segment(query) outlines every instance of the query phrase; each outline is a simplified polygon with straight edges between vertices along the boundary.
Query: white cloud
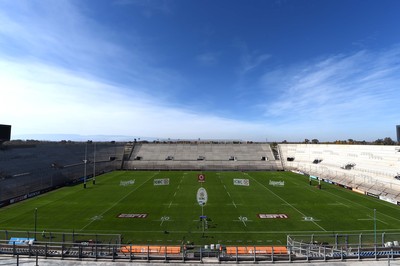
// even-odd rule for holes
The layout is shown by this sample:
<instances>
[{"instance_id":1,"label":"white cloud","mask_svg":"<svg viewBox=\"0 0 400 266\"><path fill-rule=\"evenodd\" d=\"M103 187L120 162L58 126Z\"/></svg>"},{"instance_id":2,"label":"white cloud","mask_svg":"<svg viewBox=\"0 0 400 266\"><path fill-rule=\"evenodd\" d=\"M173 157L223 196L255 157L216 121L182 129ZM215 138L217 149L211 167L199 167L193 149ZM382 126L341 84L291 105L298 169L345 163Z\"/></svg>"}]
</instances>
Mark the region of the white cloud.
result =
<instances>
[{"instance_id":1,"label":"white cloud","mask_svg":"<svg viewBox=\"0 0 400 266\"><path fill-rule=\"evenodd\" d=\"M26 62L4 61L3 59L0 63L0 83L2 98L7 100L0 107L0 120L13 125L13 134L21 134L28 133L35 134L44 133L92 135L96 134L109 135L123 135L174 138L241 138L248 139L252 137L257 138L258 133L265 131L265 126L227 119L204 113L194 113L184 109L174 108L163 101L145 94L102 82L94 78L82 77L73 72L68 72L62 69Z\"/></svg>"},{"instance_id":2,"label":"white cloud","mask_svg":"<svg viewBox=\"0 0 400 266\"><path fill-rule=\"evenodd\" d=\"M196 55L196 60L202 65L209 66L214 65L218 63L218 54L216 53L208 52L206 53L201 54L197 56Z\"/></svg>"},{"instance_id":3,"label":"white cloud","mask_svg":"<svg viewBox=\"0 0 400 266\"><path fill-rule=\"evenodd\" d=\"M379 52L363 51L354 54L334 56L302 65L279 69L265 74L261 79L265 89L270 93L275 90L277 97L271 102L264 105L265 117L275 118L278 124L291 124L292 128L315 128L316 134L327 135L329 130L343 136L347 132L348 136L357 131L358 136L363 134L367 139L368 133L356 129L368 128L372 131L377 124L387 126L394 125L400 111L399 105L400 97L398 90L400 83L400 47L394 48Z\"/></svg>"}]
</instances>

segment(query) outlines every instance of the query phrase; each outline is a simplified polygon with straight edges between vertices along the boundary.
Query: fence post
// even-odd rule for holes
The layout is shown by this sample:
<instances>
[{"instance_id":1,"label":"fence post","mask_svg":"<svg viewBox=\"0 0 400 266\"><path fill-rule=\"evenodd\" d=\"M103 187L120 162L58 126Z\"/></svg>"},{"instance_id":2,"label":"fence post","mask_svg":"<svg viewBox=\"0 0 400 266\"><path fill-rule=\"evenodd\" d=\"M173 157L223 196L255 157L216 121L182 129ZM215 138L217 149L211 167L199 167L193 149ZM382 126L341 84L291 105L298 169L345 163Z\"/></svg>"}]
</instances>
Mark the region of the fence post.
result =
<instances>
[{"instance_id":1,"label":"fence post","mask_svg":"<svg viewBox=\"0 0 400 266\"><path fill-rule=\"evenodd\" d=\"M64 256L64 241L61 245L61 260L63 260Z\"/></svg>"},{"instance_id":2,"label":"fence post","mask_svg":"<svg viewBox=\"0 0 400 266\"><path fill-rule=\"evenodd\" d=\"M272 246L271 260L271 262L274 262L274 246Z\"/></svg>"},{"instance_id":3,"label":"fence post","mask_svg":"<svg viewBox=\"0 0 400 266\"><path fill-rule=\"evenodd\" d=\"M343 246L341 246L341 260L342 262L344 258L343 257Z\"/></svg>"},{"instance_id":4,"label":"fence post","mask_svg":"<svg viewBox=\"0 0 400 266\"><path fill-rule=\"evenodd\" d=\"M116 247L114 246L112 246L112 261L114 262L115 261Z\"/></svg>"},{"instance_id":5,"label":"fence post","mask_svg":"<svg viewBox=\"0 0 400 266\"><path fill-rule=\"evenodd\" d=\"M338 234L335 234L335 249L337 249L338 243Z\"/></svg>"},{"instance_id":6,"label":"fence post","mask_svg":"<svg viewBox=\"0 0 400 266\"><path fill-rule=\"evenodd\" d=\"M391 260L394 260L393 247L391 247Z\"/></svg>"},{"instance_id":7,"label":"fence post","mask_svg":"<svg viewBox=\"0 0 400 266\"><path fill-rule=\"evenodd\" d=\"M236 264L238 261L238 248L236 245Z\"/></svg>"}]
</instances>

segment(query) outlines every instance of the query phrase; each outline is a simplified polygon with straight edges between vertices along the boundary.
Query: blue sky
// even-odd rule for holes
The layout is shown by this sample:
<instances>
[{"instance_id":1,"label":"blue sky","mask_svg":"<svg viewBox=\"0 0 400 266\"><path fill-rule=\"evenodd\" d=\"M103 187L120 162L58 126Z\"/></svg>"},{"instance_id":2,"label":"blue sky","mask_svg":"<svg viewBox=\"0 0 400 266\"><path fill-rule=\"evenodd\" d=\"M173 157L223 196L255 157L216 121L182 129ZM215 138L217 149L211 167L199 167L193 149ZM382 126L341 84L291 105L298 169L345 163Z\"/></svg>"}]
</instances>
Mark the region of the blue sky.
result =
<instances>
[{"instance_id":1,"label":"blue sky","mask_svg":"<svg viewBox=\"0 0 400 266\"><path fill-rule=\"evenodd\" d=\"M400 122L400 1L338 0L293 0L245 0L175 0L78 0L74 1L32 0L8 1L0 0L0 123L13 125L13 138L52 134L55 138L61 134L98 135L118 135L167 139L236 139L260 141L299 141L316 138L323 142L341 139L373 140L386 137L395 138L395 125Z\"/></svg>"}]
</instances>

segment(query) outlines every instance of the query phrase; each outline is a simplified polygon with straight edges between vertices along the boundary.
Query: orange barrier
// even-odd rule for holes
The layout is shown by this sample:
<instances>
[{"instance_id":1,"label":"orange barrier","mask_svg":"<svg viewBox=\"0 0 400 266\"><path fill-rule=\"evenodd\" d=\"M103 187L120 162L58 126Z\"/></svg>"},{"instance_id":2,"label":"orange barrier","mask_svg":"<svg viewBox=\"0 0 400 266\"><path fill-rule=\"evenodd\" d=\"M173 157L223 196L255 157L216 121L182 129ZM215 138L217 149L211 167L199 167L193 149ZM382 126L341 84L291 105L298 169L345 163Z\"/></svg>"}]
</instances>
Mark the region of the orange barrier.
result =
<instances>
[{"instance_id":1,"label":"orange barrier","mask_svg":"<svg viewBox=\"0 0 400 266\"><path fill-rule=\"evenodd\" d=\"M120 251L123 253L138 253L165 254L165 253L170 254L180 254L180 246L139 246L133 245L131 246L123 246Z\"/></svg>"},{"instance_id":2,"label":"orange barrier","mask_svg":"<svg viewBox=\"0 0 400 266\"><path fill-rule=\"evenodd\" d=\"M226 247L226 253L230 255L240 254L238 255L252 254L256 253L257 254L272 254L273 251L273 254L287 254L288 252L286 247L284 246L242 246L234 247L236 246L232 247Z\"/></svg>"}]
</instances>

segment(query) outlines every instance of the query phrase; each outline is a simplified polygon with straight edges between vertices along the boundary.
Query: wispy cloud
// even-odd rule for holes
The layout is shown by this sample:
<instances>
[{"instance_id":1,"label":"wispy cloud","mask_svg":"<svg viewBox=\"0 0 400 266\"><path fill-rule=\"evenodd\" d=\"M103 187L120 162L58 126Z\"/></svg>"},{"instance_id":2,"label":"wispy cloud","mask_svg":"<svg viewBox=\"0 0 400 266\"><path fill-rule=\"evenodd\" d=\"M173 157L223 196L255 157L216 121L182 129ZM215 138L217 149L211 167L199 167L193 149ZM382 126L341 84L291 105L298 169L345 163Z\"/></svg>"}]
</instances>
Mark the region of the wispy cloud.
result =
<instances>
[{"instance_id":1,"label":"wispy cloud","mask_svg":"<svg viewBox=\"0 0 400 266\"><path fill-rule=\"evenodd\" d=\"M103 60L106 61L119 55L122 53L121 48L105 38L100 39L94 32L99 25L86 17L82 16L75 6L68 1L59 1L50 3L31 1L21 1L12 3L1 2L0 19L2 26L0 30L1 38L5 46L2 50L10 51L16 45L21 56L40 57L42 60L55 61L60 64L64 63L67 66L76 66L78 62L84 67L94 63L99 63ZM105 28L101 28L102 35L113 34L110 32L107 33Z\"/></svg>"},{"instance_id":2,"label":"wispy cloud","mask_svg":"<svg viewBox=\"0 0 400 266\"><path fill-rule=\"evenodd\" d=\"M242 74L245 74L256 68L261 65L270 58L270 55L268 54L244 54L242 58L242 71L241 69Z\"/></svg>"},{"instance_id":3,"label":"wispy cloud","mask_svg":"<svg viewBox=\"0 0 400 266\"><path fill-rule=\"evenodd\" d=\"M139 7L142 9L142 13L145 17L150 18L157 14L161 13L162 14L171 14L173 11L172 5L172 1L160 0L114 0L114 4L123 6L126 5L134 5Z\"/></svg>"},{"instance_id":4,"label":"wispy cloud","mask_svg":"<svg viewBox=\"0 0 400 266\"><path fill-rule=\"evenodd\" d=\"M266 125L248 123L224 118L205 113L196 113L186 109L177 108L170 106L162 99L158 99L144 93L135 93L122 87L118 87L95 78L84 77L77 75L80 73L69 72L52 66L15 61L0 60L0 88L8 88L2 91L2 98L7 99L0 107L0 120L4 123L13 124L13 134L23 134L27 132L32 134L45 133L63 134L67 133L87 135L93 134L143 136L166 138L216 138L241 138L245 139L257 138L255 132L264 131Z\"/></svg>"},{"instance_id":5,"label":"wispy cloud","mask_svg":"<svg viewBox=\"0 0 400 266\"><path fill-rule=\"evenodd\" d=\"M218 53L209 52L205 52L207 53L200 54L197 56L196 57L197 62L201 64L202 65L206 66L210 66L214 65L218 63Z\"/></svg>"},{"instance_id":6,"label":"wispy cloud","mask_svg":"<svg viewBox=\"0 0 400 266\"><path fill-rule=\"evenodd\" d=\"M139 35L133 30L128 38L123 32L117 32L84 15L78 6L74 6L73 2L60 0L56 2L52 1L22 1L11 4L0 2L0 42L2 46L0 50L0 55L5 58L9 57L22 59L33 63L44 64L76 72L81 75L96 76L116 84L125 84L128 90L131 83L134 91L143 91L157 95L167 89L178 87L183 81L180 74L170 69L153 67L152 63L154 59L142 43ZM121 40L129 39L128 45Z\"/></svg>"},{"instance_id":7,"label":"wispy cloud","mask_svg":"<svg viewBox=\"0 0 400 266\"><path fill-rule=\"evenodd\" d=\"M349 131L353 131L353 127L359 127L365 124L369 126L374 123L378 123L382 120L398 120L400 95L398 89L400 85L400 46L379 52L361 51L353 54L333 56L296 66L279 69L265 74L261 80L269 94L272 90L278 97L264 105L265 117L274 118L280 123L293 123L293 127L301 124L306 127L312 124L320 125L322 131L324 125L329 125L330 129L342 131L346 126Z\"/></svg>"}]
</instances>

